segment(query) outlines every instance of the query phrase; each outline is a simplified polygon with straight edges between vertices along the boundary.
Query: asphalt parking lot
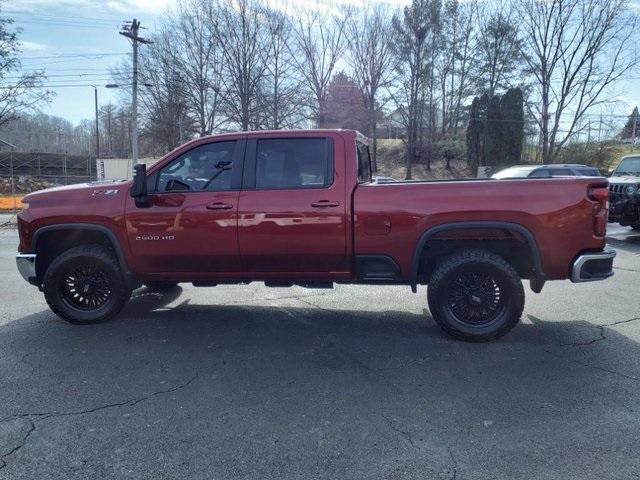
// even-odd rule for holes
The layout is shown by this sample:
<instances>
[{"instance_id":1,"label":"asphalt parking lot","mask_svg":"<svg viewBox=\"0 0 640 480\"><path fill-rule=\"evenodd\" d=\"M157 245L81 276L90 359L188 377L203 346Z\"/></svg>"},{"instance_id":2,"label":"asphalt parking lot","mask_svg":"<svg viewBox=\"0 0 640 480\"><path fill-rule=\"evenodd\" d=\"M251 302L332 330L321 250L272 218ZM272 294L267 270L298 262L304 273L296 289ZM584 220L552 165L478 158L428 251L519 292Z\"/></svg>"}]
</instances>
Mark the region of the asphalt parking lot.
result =
<instances>
[{"instance_id":1,"label":"asphalt parking lot","mask_svg":"<svg viewBox=\"0 0 640 480\"><path fill-rule=\"evenodd\" d=\"M589 284L549 283L539 296L528 291L522 323L509 335L491 344L465 344L445 337L427 314L425 287L415 295L403 287L340 286L333 290L270 289L258 284L202 288L185 285L161 296L141 288L117 320L98 326L71 326L50 313L41 294L20 279L13 260L18 237L13 229L0 232L0 478L15 479L165 478L232 479L324 478L329 479L629 479L640 475L640 237L621 227L610 230L610 244L618 250L614 278Z\"/></svg>"}]
</instances>

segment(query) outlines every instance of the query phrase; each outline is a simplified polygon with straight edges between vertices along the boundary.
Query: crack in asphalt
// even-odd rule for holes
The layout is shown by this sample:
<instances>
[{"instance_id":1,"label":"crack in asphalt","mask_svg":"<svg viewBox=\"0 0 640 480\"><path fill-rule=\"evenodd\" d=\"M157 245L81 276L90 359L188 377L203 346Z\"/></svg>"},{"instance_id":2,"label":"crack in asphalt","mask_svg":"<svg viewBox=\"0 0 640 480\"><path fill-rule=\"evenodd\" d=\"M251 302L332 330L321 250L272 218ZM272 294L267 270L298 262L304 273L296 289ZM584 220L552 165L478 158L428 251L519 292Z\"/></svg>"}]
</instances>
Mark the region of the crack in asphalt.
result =
<instances>
[{"instance_id":1,"label":"crack in asphalt","mask_svg":"<svg viewBox=\"0 0 640 480\"><path fill-rule=\"evenodd\" d=\"M613 268L614 270L618 270L632 272L640 272L640 270L627 268L620 267L614 266Z\"/></svg>"},{"instance_id":2,"label":"crack in asphalt","mask_svg":"<svg viewBox=\"0 0 640 480\"><path fill-rule=\"evenodd\" d=\"M300 302L327 312L338 313L334 311L335 310L325 308L312 302L305 300L304 300L300 297L294 297L296 300ZM322 294L314 295L315 296L319 296L326 295L326 293ZM309 297L312 295L307 295L303 297Z\"/></svg>"},{"instance_id":3,"label":"crack in asphalt","mask_svg":"<svg viewBox=\"0 0 640 480\"><path fill-rule=\"evenodd\" d=\"M559 345L562 346L570 346L574 347L591 345L595 343L606 339L605 330L607 328L640 320L640 317L635 317L630 319L622 320L606 324L598 325L593 325L593 329L594 328L598 329L599 336L591 340L583 342L573 342Z\"/></svg>"},{"instance_id":4,"label":"crack in asphalt","mask_svg":"<svg viewBox=\"0 0 640 480\"><path fill-rule=\"evenodd\" d=\"M269 297L230 302L218 303L218 305L228 305L245 304L248 302L252 303L262 301L277 301L281 300L294 299L298 300L302 297L315 297L324 296L328 294L328 292L322 292L320 293L313 293L305 294L293 295L278 297ZM303 302L304 303L308 303L312 305L311 302Z\"/></svg>"},{"instance_id":5,"label":"crack in asphalt","mask_svg":"<svg viewBox=\"0 0 640 480\"><path fill-rule=\"evenodd\" d=\"M14 454L22 448L26 443L29 437L36 429L35 423L29 418L25 418L29 423L29 427L27 431L19 443L12 449L8 452L0 456L0 470L6 467L7 465L6 459L10 456Z\"/></svg>"},{"instance_id":6,"label":"crack in asphalt","mask_svg":"<svg viewBox=\"0 0 640 480\"><path fill-rule=\"evenodd\" d=\"M457 473L458 465L456 460L453 454L451 447L448 447L448 452L451 459L453 470L453 475L452 475L450 480L456 480L457 478Z\"/></svg>"},{"instance_id":7,"label":"crack in asphalt","mask_svg":"<svg viewBox=\"0 0 640 480\"><path fill-rule=\"evenodd\" d=\"M148 395L141 397L128 400L123 402L119 402L102 405L88 409L66 412L40 412L16 414L0 419L0 424L17 419L25 419L30 425L27 432L19 444L5 454L0 457L0 469L6 468L7 464L6 459L24 447L29 437L36 429L36 419L41 420L60 417L83 415L121 406L133 406L150 399L156 396L174 392L183 389L197 379L198 374L184 383L169 389L155 391Z\"/></svg>"},{"instance_id":8,"label":"crack in asphalt","mask_svg":"<svg viewBox=\"0 0 640 480\"><path fill-rule=\"evenodd\" d=\"M543 351L552 356L569 361L569 362L588 368L596 370L614 375L619 376L623 378L635 381L640 381L640 377L635 376L626 374L620 372L584 362L581 362L563 355L557 354L547 349L543 349Z\"/></svg>"},{"instance_id":9,"label":"crack in asphalt","mask_svg":"<svg viewBox=\"0 0 640 480\"><path fill-rule=\"evenodd\" d=\"M384 414L380 414L386 421L391 429L401 435L415 450L419 448L416 446L410 433L399 428L395 426L394 422Z\"/></svg>"}]
</instances>

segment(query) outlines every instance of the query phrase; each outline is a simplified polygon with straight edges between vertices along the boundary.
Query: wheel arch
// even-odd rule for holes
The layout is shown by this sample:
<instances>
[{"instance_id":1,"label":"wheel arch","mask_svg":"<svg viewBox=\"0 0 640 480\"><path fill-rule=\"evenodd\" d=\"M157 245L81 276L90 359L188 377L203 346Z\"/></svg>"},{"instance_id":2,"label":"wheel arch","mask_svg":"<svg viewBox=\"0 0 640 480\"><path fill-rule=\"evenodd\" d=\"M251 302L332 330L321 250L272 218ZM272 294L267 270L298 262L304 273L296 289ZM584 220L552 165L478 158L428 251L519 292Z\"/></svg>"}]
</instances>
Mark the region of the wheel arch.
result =
<instances>
[{"instance_id":1,"label":"wheel arch","mask_svg":"<svg viewBox=\"0 0 640 480\"><path fill-rule=\"evenodd\" d=\"M85 243L93 243L88 239L102 237L104 241L98 243L103 243L109 246L113 250L124 277L128 285L135 283L134 276L129 268L121 246L114 232L105 225L84 223L80 224L72 223L74 224L60 224L45 226L38 229L34 233L31 240L31 250L40 257L39 247L38 243L53 235L56 240L60 241L60 234L67 233L72 234L75 232L77 234L75 239L64 239L63 244L68 248ZM40 279L43 272L39 270L38 278ZM35 262L37 267L38 261Z\"/></svg>"},{"instance_id":2,"label":"wheel arch","mask_svg":"<svg viewBox=\"0 0 640 480\"><path fill-rule=\"evenodd\" d=\"M539 293L542 289L545 282L545 277L539 248L534 236L529 229L520 224L511 222L499 221L457 221L439 224L429 228L421 234L415 246L411 264L410 281L411 288L414 294L417 290L418 278L422 253L428 241L438 234L449 231L458 230L491 229L496 229L505 230L519 234L525 241L531 256L534 274L530 281L531 287L534 292Z\"/></svg>"}]
</instances>

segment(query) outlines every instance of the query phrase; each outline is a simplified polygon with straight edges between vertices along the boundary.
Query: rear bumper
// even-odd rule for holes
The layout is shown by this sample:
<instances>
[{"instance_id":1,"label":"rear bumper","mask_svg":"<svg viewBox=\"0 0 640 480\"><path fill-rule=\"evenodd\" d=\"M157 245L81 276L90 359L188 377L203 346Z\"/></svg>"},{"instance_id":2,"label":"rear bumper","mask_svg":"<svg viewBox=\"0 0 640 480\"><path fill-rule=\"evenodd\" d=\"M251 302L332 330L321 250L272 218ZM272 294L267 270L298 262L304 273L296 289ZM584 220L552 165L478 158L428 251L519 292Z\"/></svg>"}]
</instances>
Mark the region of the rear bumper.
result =
<instances>
[{"instance_id":1,"label":"rear bumper","mask_svg":"<svg viewBox=\"0 0 640 480\"><path fill-rule=\"evenodd\" d=\"M18 270L23 278L29 283L33 285L37 285L36 266L36 254L16 254L16 261Z\"/></svg>"},{"instance_id":2,"label":"rear bumper","mask_svg":"<svg viewBox=\"0 0 640 480\"><path fill-rule=\"evenodd\" d=\"M580 255L572 262L570 278L572 282L582 282L603 280L613 275L613 260L616 255L616 251L610 248L606 248L601 252L588 252Z\"/></svg>"}]
</instances>

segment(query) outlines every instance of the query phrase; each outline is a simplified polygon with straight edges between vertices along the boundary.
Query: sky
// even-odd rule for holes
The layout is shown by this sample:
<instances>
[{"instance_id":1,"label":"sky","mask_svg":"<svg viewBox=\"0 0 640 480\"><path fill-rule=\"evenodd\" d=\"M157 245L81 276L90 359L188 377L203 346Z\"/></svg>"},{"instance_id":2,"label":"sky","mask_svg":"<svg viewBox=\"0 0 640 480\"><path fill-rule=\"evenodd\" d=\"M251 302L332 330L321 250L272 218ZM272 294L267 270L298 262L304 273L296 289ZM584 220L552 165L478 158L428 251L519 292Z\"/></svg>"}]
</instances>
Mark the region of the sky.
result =
<instances>
[{"instance_id":1,"label":"sky","mask_svg":"<svg viewBox=\"0 0 640 480\"><path fill-rule=\"evenodd\" d=\"M48 76L47 85L92 84L98 87L99 103L117 102L122 95L129 95L129 90L105 89L105 85L111 82L108 71L127 58L131 51L130 41L117 33L125 20L136 18L142 22L142 35L151 35L161 23L168 10L176 5L176 0L0 0L3 16L14 18L14 26L22 29L20 36L22 47L21 59L24 71L44 68ZM44 113L64 117L75 123L94 117L94 90L89 86L71 87L50 87L56 94L52 102L40 108ZM603 110L604 115L627 115L635 105L640 105L640 72L636 72L627 80L621 81L609 95L617 100L615 104L607 105ZM385 0L391 4L402 5L410 0ZM633 0L632 7L640 11L640 0ZM592 110L590 117L595 118L601 111ZM345 2L353 2L357 0L339 0ZM296 2L309 0L291 0Z\"/></svg>"},{"instance_id":2,"label":"sky","mask_svg":"<svg viewBox=\"0 0 640 480\"><path fill-rule=\"evenodd\" d=\"M175 0L5 0L2 4L3 16L14 19L13 26L21 28L20 40L22 45L21 61L24 72L44 68L48 76L47 85L92 84L98 87L99 104L118 101L119 96L129 93L103 87L111 82L108 71L127 58L131 51L131 45L128 39L118 34L124 21L136 18L149 30L141 30L141 36L149 35L160 22L167 9L175 4ZM41 107L43 113L64 117L75 123L94 116L94 89L89 86L71 87L50 87L56 94L51 103Z\"/></svg>"}]
</instances>

